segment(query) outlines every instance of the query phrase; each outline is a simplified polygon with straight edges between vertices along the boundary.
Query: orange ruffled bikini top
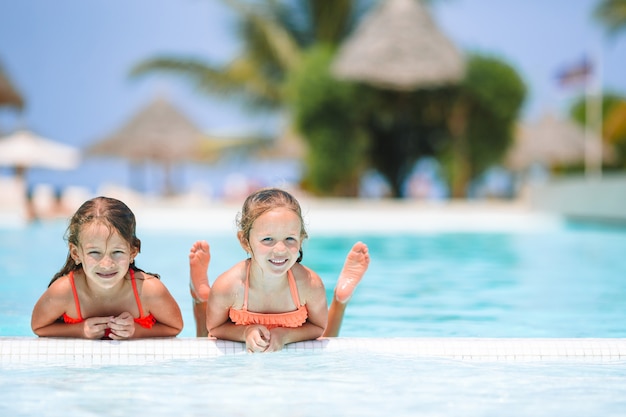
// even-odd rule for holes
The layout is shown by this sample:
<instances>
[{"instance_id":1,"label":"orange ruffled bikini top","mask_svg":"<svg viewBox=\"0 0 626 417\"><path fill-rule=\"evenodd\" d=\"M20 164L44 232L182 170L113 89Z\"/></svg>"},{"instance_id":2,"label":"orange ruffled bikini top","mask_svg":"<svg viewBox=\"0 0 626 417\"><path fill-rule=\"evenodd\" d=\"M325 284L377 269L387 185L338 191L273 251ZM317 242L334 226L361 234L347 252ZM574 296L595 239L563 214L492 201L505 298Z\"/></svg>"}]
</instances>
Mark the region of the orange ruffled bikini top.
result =
<instances>
[{"instance_id":1,"label":"orange ruffled bikini top","mask_svg":"<svg viewBox=\"0 0 626 417\"><path fill-rule=\"evenodd\" d=\"M134 318L134 321L142 327L149 329L152 328L156 321L155 317L151 314L144 316L140 299L137 288L134 270L129 269L131 281L140 316L139 318ZM65 312L62 317L63 321L68 324L73 324L83 322L84 320L81 314L80 304L75 284L73 271L70 271L69 277L73 293L78 318L69 317ZM105 337L109 337L110 329L105 332Z\"/></svg>"},{"instance_id":2,"label":"orange ruffled bikini top","mask_svg":"<svg viewBox=\"0 0 626 417\"><path fill-rule=\"evenodd\" d=\"M284 327L293 328L302 326L306 321L308 317L308 311L306 306L300 304L297 288L293 274L290 269L287 274L289 286L294 305L298 306L297 310L283 313L259 313L247 311L250 269L250 262L248 262L244 294L244 301L241 309L236 309L230 308L229 313L229 317L234 324L239 325L244 325L259 324L264 326L269 329L280 327Z\"/></svg>"}]
</instances>

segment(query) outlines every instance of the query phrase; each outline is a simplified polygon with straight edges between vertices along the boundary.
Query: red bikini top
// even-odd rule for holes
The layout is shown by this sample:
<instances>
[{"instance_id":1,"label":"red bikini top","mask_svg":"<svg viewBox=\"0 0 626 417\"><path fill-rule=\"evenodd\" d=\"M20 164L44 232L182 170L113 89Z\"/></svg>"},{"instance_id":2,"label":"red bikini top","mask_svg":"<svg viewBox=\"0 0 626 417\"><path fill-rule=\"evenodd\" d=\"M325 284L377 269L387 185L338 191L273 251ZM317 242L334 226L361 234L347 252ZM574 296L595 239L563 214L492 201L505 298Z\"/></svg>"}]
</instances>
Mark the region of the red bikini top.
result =
<instances>
[{"instance_id":1,"label":"red bikini top","mask_svg":"<svg viewBox=\"0 0 626 417\"><path fill-rule=\"evenodd\" d=\"M139 318L134 318L134 321L142 327L149 329L156 323L156 320L152 314L144 316L140 298L138 293L134 270L130 269L130 273L131 281L140 316ZM73 271L70 271L69 277L73 293L78 318L74 318L64 313L62 317L63 321L68 324L73 324L83 322L84 320L81 314L80 304L75 284ZM108 336L110 329L106 329L105 336Z\"/></svg>"}]
</instances>

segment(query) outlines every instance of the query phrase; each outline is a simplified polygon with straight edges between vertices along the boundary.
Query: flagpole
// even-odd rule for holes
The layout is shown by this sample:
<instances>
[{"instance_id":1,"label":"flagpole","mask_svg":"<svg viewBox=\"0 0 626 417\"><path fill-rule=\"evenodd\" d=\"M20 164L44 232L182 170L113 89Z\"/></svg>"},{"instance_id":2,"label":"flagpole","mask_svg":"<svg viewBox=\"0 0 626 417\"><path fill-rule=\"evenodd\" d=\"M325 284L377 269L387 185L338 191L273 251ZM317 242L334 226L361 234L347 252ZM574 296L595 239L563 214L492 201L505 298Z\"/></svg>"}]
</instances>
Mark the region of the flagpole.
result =
<instances>
[{"instance_id":1,"label":"flagpole","mask_svg":"<svg viewBox=\"0 0 626 417\"><path fill-rule=\"evenodd\" d=\"M592 71L586 83L586 105L585 142L584 146L585 158L585 175L587 179L598 179L602 177L603 146L602 133L602 112L601 67L601 59L598 51L592 58Z\"/></svg>"}]
</instances>

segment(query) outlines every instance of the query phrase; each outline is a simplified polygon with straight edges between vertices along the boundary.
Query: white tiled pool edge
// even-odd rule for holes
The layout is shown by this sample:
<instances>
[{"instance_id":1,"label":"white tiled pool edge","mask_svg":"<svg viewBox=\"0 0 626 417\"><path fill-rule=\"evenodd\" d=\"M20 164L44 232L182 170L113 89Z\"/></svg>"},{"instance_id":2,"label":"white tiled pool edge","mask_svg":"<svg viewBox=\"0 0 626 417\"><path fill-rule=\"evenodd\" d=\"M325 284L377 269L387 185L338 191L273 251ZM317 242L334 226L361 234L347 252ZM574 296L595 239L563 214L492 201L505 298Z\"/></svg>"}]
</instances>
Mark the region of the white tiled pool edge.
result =
<instances>
[{"instance_id":1,"label":"white tiled pool edge","mask_svg":"<svg viewBox=\"0 0 626 417\"><path fill-rule=\"evenodd\" d=\"M285 346L287 352L331 352L344 351L401 354L423 357L486 361L546 361L553 360L601 362L626 360L626 338L456 338L356 338L340 337L295 343ZM24 337L0 337L0 365L17 364L53 364L82 366L89 365L130 365L175 360L210 358L225 355L246 354L242 343L204 338L172 338L119 341Z\"/></svg>"}]
</instances>

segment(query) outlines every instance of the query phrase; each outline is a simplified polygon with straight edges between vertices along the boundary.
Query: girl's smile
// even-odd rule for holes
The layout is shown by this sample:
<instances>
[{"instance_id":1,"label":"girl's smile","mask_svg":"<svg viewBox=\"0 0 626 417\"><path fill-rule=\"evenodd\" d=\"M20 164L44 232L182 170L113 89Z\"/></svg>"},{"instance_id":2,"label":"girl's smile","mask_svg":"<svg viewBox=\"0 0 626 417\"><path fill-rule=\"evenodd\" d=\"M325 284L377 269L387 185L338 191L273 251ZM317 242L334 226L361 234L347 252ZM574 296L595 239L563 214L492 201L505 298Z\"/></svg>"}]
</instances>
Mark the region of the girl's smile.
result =
<instances>
[{"instance_id":1,"label":"girl's smile","mask_svg":"<svg viewBox=\"0 0 626 417\"><path fill-rule=\"evenodd\" d=\"M87 277L94 281L99 282L108 286L116 283L125 277L133 258L137 252L131 249L127 241L120 236L116 231L112 232L110 228L101 224L95 224L80 232L80 246L71 245L71 250L72 256L77 263L82 263L84 271Z\"/></svg>"},{"instance_id":2,"label":"girl's smile","mask_svg":"<svg viewBox=\"0 0 626 417\"><path fill-rule=\"evenodd\" d=\"M283 274L294 265L299 256L299 252L301 245L301 222L299 216L291 209L281 207L265 212L256 219L250 231L249 244L253 259L264 271L274 274Z\"/></svg>"}]
</instances>

